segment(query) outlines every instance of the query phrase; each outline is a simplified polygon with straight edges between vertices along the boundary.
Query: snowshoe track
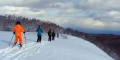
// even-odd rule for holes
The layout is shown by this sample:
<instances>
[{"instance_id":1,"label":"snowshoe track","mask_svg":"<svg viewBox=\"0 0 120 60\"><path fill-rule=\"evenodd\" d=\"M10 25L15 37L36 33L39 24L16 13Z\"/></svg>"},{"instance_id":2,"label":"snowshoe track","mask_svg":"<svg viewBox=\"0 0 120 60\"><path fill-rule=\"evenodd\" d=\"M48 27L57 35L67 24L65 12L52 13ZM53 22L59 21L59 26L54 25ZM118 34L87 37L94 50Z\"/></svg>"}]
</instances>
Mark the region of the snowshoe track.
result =
<instances>
[{"instance_id":1,"label":"snowshoe track","mask_svg":"<svg viewBox=\"0 0 120 60\"><path fill-rule=\"evenodd\" d=\"M43 48L48 44L50 43L46 41L42 41L41 43L35 43L37 42L31 43L29 43L22 47L21 49L17 46L16 46L12 48L13 47L10 47L3 49L0 50L0 57L4 57L5 58L0 60L22 60L21 57L23 58L27 57L28 56L32 56L36 54L39 54L40 52L40 48ZM32 53L31 54L31 52L32 52ZM36 53L35 54L35 52L36 52ZM25 57L23 57L23 56L24 56Z\"/></svg>"}]
</instances>

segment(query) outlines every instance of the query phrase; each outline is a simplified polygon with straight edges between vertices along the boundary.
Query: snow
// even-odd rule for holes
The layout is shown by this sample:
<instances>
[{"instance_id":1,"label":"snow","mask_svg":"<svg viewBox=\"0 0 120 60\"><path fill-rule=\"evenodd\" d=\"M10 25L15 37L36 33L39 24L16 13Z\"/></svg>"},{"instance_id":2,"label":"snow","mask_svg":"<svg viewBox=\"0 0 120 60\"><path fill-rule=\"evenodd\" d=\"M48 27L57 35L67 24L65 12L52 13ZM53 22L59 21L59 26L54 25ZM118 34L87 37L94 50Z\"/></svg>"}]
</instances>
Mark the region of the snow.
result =
<instances>
[{"instance_id":1,"label":"snow","mask_svg":"<svg viewBox=\"0 0 120 60\"><path fill-rule=\"evenodd\" d=\"M13 32L10 32L0 31L0 60L115 60L112 58L103 51L97 47L93 44L83 39L76 37L68 35L64 35L66 36L66 38L62 36L59 36L61 37L55 39L55 41L50 42L46 41L48 40L48 38L46 34L43 34L42 38L42 42L40 43L36 43L36 41L37 37L35 32L31 32L27 33L26 34L27 39L26 44L24 44L23 48L20 49L18 46L13 47L13 48L8 46L9 44L9 42L13 34L11 33ZM23 37L23 41L24 43L24 38ZM13 41L12 39L12 43L13 45Z\"/></svg>"}]
</instances>

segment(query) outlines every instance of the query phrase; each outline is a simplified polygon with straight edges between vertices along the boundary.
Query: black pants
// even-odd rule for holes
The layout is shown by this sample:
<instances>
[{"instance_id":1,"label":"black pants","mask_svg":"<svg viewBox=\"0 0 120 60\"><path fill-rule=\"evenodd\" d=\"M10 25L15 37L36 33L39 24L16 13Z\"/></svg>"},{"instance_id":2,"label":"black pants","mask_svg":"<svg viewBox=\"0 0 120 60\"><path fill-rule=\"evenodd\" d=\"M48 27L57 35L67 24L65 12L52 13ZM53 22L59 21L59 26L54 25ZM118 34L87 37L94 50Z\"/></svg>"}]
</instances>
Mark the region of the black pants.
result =
<instances>
[{"instance_id":1,"label":"black pants","mask_svg":"<svg viewBox=\"0 0 120 60\"><path fill-rule=\"evenodd\" d=\"M48 40L49 41L53 40L52 39L52 36L50 34Z\"/></svg>"},{"instance_id":2,"label":"black pants","mask_svg":"<svg viewBox=\"0 0 120 60\"><path fill-rule=\"evenodd\" d=\"M41 36L38 35L38 37L37 42L41 42Z\"/></svg>"},{"instance_id":3,"label":"black pants","mask_svg":"<svg viewBox=\"0 0 120 60\"><path fill-rule=\"evenodd\" d=\"M55 36L52 36L52 40L56 39L55 38Z\"/></svg>"}]
</instances>

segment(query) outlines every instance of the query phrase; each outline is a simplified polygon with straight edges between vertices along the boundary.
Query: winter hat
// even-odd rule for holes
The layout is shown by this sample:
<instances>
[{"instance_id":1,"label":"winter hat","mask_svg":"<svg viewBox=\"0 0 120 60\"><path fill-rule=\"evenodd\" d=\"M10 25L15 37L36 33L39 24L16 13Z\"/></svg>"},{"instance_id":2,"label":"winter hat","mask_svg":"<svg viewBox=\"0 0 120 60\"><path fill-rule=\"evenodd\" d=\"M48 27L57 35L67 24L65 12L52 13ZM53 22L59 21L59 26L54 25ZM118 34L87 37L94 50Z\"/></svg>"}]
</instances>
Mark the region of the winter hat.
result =
<instances>
[{"instance_id":1,"label":"winter hat","mask_svg":"<svg viewBox=\"0 0 120 60\"><path fill-rule=\"evenodd\" d=\"M17 26L17 24L21 24L20 21L17 21L16 24Z\"/></svg>"}]
</instances>

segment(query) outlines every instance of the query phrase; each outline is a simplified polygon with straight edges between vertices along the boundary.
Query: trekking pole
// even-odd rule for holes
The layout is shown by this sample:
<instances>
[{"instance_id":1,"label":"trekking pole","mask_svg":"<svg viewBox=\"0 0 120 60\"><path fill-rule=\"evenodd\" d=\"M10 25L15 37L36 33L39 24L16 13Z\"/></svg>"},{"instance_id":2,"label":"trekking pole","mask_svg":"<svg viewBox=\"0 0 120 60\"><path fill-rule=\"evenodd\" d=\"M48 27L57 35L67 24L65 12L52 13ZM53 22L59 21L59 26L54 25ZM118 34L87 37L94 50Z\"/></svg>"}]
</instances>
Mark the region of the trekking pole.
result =
<instances>
[{"instance_id":1,"label":"trekking pole","mask_svg":"<svg viewBox=\"0 0 120 60\"><path fill-rule=\"evenodd\" d=\"M26 37L25 33L24 33L25 45L26 47Z\"/></svg>"},{"instance_id":2,"label":"trekking pole","mask_svg":"<svg viewBox=\"0 0 120 60\"><path fill-rule=\"evenodd\" d=\"M9 48L14 37L14 33L9 43Z\"/></svg>"}]
</instances>

